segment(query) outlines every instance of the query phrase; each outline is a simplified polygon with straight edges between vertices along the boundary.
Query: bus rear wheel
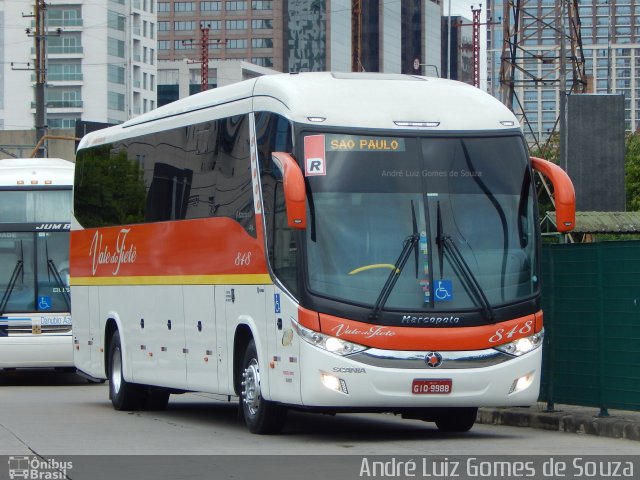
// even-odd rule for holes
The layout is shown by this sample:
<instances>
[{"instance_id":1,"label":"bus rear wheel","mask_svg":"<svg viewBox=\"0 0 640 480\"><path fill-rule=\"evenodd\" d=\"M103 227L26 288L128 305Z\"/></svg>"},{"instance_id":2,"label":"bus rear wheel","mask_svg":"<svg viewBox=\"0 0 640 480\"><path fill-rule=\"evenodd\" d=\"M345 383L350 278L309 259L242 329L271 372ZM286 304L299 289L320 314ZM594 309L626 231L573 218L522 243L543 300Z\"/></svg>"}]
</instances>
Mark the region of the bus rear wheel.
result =
<instances>
[{"instance_id":1,"label":"bus rear wheel","mask_svg":"<svg viewBox=\"0 0 640 480\"><path fill-rule=\"evenodd\" d=\"M143 388L139 385L127 382L123 376L123 368L121 343L118 330L113 335L109 347L109 396L115 409L120 411L124 410L128 411L139 410L142 406L145 399L145 393Z\"/></svg>"},{"instance_id":2,"label":"bus rear wheel","mask_svg":"<svg viewBox=\"0 0 640 480\"><path fill-rule=\"evenodd\" d=\"M287 411L286 408L264 399L261 394L260 373L257 351L253 338L246 347L242 365L240 384L241 388L240 397L240 406L242 415L247 426L252 433L261 434L272 434L281 432L284 426Z\"/></svg>"},{"instance_id":3,"label":"bus rear wheel","mask_svg":"<svg viewBox=\"0 0 640 480\"><path fill-rule=\"evenodd\" d=\"M443 432L467 432L472 428L476 420L478 408L476 407L470 407L466 408L460 407L458 408L450 408L444 409L438 412L435 417L435 423L439 430Z\"/></svg>"}]
</instances>

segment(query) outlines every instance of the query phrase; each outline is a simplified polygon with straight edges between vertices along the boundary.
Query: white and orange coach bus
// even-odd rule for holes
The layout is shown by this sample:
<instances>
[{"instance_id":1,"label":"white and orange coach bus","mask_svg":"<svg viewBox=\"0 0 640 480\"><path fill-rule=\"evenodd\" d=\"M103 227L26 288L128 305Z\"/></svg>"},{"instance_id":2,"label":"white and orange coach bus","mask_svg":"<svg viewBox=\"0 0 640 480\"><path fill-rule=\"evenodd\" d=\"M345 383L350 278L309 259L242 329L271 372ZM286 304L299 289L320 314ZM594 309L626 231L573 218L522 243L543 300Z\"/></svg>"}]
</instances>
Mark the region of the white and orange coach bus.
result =
<instances>
[{"instance_id":1,"label":"white and orange coach bus","mask_svg":"<svg viewBox=\"0 0 640 480\"><path fill-rule=\"evenodd\" d=\"M74 190L74 213L78 223L71 238L71 283L76 367L90 376L109 379L111 401L117 410L164 408L171 393L199 390L238 398L247 427L256 434L280 431L288 409L328 412L390 412L435 423L443 431L466 431L473 426L478 406L528 405L538 400L544 318L540 308L539 234L533 168L544 172L554 185L559 229L568 232L573 226L575 192L563 170L540 159L530 159L517 119L500 102L470 85L435 78L378 74L303 73L265 76L184 98L115 127L87 134L78 147Z\"/></svg>"},{"instance_id":2,"label":"white and orange coach bus","mask_svg":"<svg viewBox=\"0 0 640 480\"><path fill-rule=\"evenodd\" d=\"M72 214L72 192L74 164L67 160L52 158L16 158L0 160L0 370L19 368L54 367L75 370L73 357L69 289L69 242Z\"/></svg>"}]
</instances>

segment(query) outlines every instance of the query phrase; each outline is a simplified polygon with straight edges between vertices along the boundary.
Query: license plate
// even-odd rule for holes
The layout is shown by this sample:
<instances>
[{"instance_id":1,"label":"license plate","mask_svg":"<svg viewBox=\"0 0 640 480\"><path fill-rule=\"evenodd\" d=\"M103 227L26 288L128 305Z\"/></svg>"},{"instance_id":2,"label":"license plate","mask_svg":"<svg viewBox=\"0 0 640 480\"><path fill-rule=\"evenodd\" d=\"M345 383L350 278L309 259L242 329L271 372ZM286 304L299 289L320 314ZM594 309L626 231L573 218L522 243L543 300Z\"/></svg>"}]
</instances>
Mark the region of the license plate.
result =
<instances>
[{"instance_id":1,"label":"license plate","mask_svg":"<svg viewBox=\"0 0 640 480\"><path fill-rule=\"evenodd\" d=\"M412 383L412 394L450 394L452 390L452 379L414 379Z\"/></svg>"}]
</instances>

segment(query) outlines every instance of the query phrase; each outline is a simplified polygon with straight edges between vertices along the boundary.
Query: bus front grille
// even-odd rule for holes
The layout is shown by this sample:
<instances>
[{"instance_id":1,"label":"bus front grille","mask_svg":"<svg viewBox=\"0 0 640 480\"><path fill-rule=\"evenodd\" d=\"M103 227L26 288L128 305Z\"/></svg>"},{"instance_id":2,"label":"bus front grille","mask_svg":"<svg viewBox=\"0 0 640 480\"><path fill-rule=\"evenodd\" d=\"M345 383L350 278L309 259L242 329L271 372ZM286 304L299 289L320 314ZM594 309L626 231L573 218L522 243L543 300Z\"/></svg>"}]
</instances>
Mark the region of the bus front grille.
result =
<instances>
[{"instance_id":1,"label":"bus front grille","mask_svg":"<svg viewBox=\"0 0 640 480\"><path fill-rule=\"evenodd\" d=\"M45 326L33 325L7 325L6 330L8 336L21 335L30 335L53 334L58 334L71 333L72 325L49 325Z\"/></svg>"}]
</instances>

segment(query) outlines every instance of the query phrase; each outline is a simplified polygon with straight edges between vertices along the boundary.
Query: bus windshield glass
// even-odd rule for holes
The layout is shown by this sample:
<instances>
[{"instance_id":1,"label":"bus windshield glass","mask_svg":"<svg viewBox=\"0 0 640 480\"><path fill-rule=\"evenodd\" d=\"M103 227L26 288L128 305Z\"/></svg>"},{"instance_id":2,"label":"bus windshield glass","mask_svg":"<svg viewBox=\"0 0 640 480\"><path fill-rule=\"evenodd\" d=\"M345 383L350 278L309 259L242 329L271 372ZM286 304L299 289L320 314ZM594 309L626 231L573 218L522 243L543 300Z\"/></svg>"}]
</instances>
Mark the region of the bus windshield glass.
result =
<instances>
[{"instance_id":1,"label":"bus windshield glass","mask_svg":"<svg viewBox=\"0 0 640 480\"><path fill-rule=\"evenodd\" d=\"M539 289L535 258L537 245L532 180L523 141L520 136L416 137L381 135L315 134L304 136L304 170L309 186L309 226L305 238L307 283L312 294L358 305L405 311L445 311L479 309L490 315L491 307L512 304L532 297ZM391 278L392 284L386 297L382 293Z\"/></svg>"},{"instance_id":2,"label":"bus windshield glass","mask_svg":"<svg viewBox=\"0 0 640 480\"><path fill-rule=\"evenodd\" d=\"M71 188L51 190L47 189L29 190L0 190L0 223L20 223L47 222L51 223L60 222L68 222L71 215Z\"/></svg>"},{"instance_id":3,"label":"bus windshield glass","mask_svg":"<svg viewBox=\"0 0 640 480\"><path fill-rule=\"evenodd\" d=\"M68 254L69 242L69 218L71 218L71 188L61 190L0 190L0 314L26 312L68 312L69 272Z\"/></svg>"}]
</instances>

